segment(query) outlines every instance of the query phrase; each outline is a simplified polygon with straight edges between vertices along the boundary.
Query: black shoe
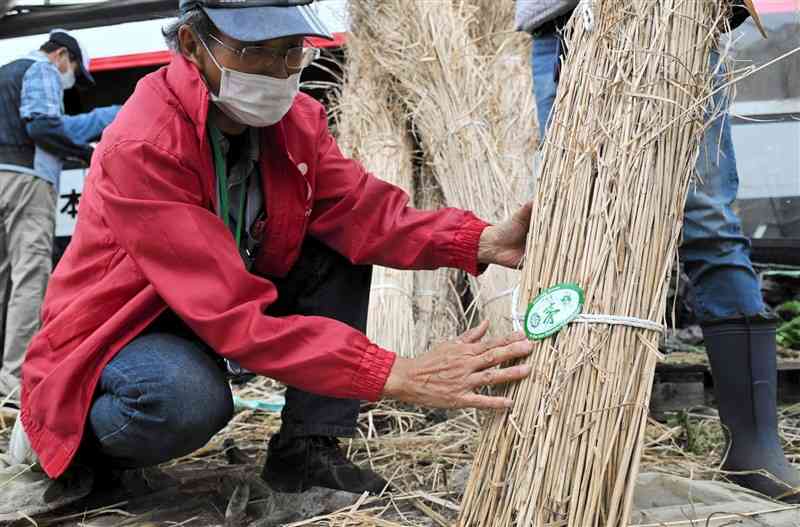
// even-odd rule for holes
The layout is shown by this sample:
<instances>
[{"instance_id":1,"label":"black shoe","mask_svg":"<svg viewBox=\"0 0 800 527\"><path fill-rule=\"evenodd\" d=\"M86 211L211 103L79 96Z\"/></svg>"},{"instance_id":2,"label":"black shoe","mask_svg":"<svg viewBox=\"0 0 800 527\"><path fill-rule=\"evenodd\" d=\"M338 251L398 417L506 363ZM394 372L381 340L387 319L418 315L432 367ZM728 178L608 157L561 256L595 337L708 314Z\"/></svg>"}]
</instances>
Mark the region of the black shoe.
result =
<instances>
[{"instance_id":1,"label":"black shoe","mask_svg":"<svg viewBox=\"0 0 800 527\"><path fill-rule=\"evenodd\" d=\"M728 453L722 468L733 473L727 477L735 483L774 498L793 503L800 503L800 475L786 458L778 436L776 393L777 389L776 332L775 322L761 317L730 320L703 327L704 338L710 361L721 422L727 430L729 444Z\"/></svg>"},{"instance_id":2,"label":"black shoe","mask_svg":"<svg viewBox=\"0 0 800 527\"><path fill-rule=\"evenodd\" d=\"M387 486L387 482L373 471L356 466L343 453L336 438L320 436L300 437L283 440L279 433L270 439L267 458L261 477L274 491L292 493L303 492L313 487L321 487L360 494L366 491L378 496Z\"/></svg>"}]
</instances>

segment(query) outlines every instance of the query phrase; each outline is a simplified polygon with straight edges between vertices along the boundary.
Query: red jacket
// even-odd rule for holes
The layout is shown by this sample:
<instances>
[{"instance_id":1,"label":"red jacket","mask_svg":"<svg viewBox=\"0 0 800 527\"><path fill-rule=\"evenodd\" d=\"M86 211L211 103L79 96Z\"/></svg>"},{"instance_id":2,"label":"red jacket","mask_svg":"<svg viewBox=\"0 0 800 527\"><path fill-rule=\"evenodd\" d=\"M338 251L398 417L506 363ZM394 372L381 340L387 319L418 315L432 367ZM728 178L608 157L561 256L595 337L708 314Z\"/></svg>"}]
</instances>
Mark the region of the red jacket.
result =
<instances>
[{"instance_id":1,"label":"red jacket","mask_svg":"<svg viewBox=\"0 0 800 527\"><path fill-rule=\"evenodd\" d=\"M215 175L206 130L209 95L197 69L182 57L175 57L170 65L144 78L105 135L95 154L82 197L79 218L72 242L50 280L42 312L43 326L30 345L23 369L22 422L45 471L55 478L67 468L79 446L97 382L106 363L169 306L218 354L237 361L249 370L311 392L344 398L374 400L379 398L395 357L346 325L328 318L296 316L276 318L263 314L277 296L275 286L263 276L285 276L297 258L304 237L312 235L356 263L411 269L454 267L477 273L477 241L486 224L470 213L452 209L426 213L407 207L408 198L401 190L368 174L358 163L343 157L329 131L323 107L308 96L300 95L283 121L262 131L261 166L267 211L266 235L252 274L246 270L230 233L216 215Z\"/></svg>"}]
</instances>

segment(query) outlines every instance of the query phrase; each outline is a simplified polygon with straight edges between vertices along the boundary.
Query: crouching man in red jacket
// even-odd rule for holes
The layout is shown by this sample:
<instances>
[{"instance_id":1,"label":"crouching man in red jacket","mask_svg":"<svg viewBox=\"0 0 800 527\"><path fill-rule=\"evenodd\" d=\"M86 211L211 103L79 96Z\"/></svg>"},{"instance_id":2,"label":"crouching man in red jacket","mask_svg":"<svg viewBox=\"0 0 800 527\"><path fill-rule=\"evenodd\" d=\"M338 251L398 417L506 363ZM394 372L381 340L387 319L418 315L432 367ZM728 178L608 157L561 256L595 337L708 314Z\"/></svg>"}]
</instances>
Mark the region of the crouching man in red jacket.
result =
<instances>
[{"instance_id":1,"label":"crouching man in red jacket","mask_svg":"<svg viewBox=\"0 0 800 527\"><path fill-rule=\"evenodd\" d=\"M402 359L370 342L364 334L372 264L405 269L459 268L475 274L486 264L517 266L523 255L530 205L504 223L491 227L468 212L450 209L427 213L407 207L407 196L342 155L330 133L322 106L298 91L299 74L316 56L316 50L303 47L305 35L332 38L308 6L290 5L304 2L180 0L181 19L164 33L176 53L170 65L143 79L95 152L73 241L51 280L43 309L43 327L32 342L24 364L21 421L30 444L47 476L57 478L79 456L122 469L152 466L189 453L206 443L233 415L228 373L239 368L288 384L281 431L271 439L263 477L276 491L301 491L312 486L378 492L386 483L379 475L351 464L340 451L335 438L354 434L360 401L391 398L433 407L505 408L511 401L475 394L477 387L519 380L530 372L524 365L498 369L493 366L530 353L530 345L520 336L482 343L485 325L416 359Z\"/></svg>"}]
</instances>

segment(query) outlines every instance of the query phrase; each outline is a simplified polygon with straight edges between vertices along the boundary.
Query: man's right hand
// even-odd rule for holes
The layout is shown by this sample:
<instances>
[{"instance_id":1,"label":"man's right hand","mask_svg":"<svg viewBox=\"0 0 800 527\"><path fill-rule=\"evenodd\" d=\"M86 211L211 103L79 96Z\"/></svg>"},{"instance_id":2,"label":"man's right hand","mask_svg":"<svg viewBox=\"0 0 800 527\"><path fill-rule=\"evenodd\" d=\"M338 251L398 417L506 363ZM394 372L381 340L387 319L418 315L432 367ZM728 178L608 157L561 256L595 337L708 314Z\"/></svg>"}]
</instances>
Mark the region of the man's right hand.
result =
<instances>
[{"instance_id":1,"label":"man's right hand","mask_svg":"<svg viewBox=\"0 0 800 527\"><path fill-rule=\"evenodd\" d=\"M519 365L503 368L495 368L500 364L529 355L533 344L522 334L516 334L503 338L481 342L488 328L488 322L484 321L477 327L466 332L457 339L437 345L429 353L413 359L397 358L384 388L384 397L428 407L441 408L486 408L501 409L511 407L512 401L508 398L476 394L476 390L483 386L496 385L516 381L527 377L531 370L530 365Z\"/></svg>"}]
</instances>

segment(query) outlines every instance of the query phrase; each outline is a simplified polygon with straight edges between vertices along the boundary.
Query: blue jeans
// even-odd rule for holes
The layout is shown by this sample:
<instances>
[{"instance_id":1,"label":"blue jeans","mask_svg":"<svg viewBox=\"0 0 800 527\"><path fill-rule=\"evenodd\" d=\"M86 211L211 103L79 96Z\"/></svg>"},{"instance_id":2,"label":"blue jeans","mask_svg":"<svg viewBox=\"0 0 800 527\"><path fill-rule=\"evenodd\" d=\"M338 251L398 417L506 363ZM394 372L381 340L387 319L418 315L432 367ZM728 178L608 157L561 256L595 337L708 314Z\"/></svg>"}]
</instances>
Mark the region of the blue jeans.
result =
<instances>
[{"instance_id":1,"label":"blue jeans","mask_svg":"<svg viewBox=\"0 0 800 527\"><path fill-rule=\"evenodd\" d=\"M750 242L743 234L740 222L731 207L738 190L738 176L729 119L723 114L707 130L696 166L697 180L690 188L685 207L683 234L680 256L691 282L688 302L699 322L703 323L721 319L757 315L765 310L759 282L750 260ZM558 38L554 33L534 37L531 61L535 96L540 127L545 132L558 88L553 73L558 60ZM724 93L719 93L713 103L718 107L727 103Z\"/></svg>"},{"instance_id":2,"label":"blue jeans","mask_svg":"<svg viewBox=\"0 0 800 527\"><path fill-rule=\"evenodd\" d=\"M168 311L142 334L121 349L103 370L89 417L87 430L81 451L87 462L113 468L138 468L156 465L188 454L201 447L230 420L233 414L232 395L222 358L196 337L174 313ZM269 314L276 317L294 314L322 316L338 320L365 332L372 267L354 265L318 242L308 240L304 245L300 258L287 277L273 280L279 292L278 301L270 307ZM284 438L318 435L343 437L354 435L360 407L360 401L326 397L287 387L280 434Z\"/></svg>"},{"instance_id":3,"label":"blue jeans","mask_svg":"<svg viewBox=\"0 0 800 527\"><path fill-rule=\"evenodd\" d=\"M117 468L136 468L152 466L186 455L203 446L215 433L223 428L233 415L233 405L231 391L224 371L201 343L167 333L152 333L138 337L123 348L104 369L97 390L98 396L92 406L89 415L90 435L94 457L103 458L106 464Z\"/></svg>"}]
</instances>

